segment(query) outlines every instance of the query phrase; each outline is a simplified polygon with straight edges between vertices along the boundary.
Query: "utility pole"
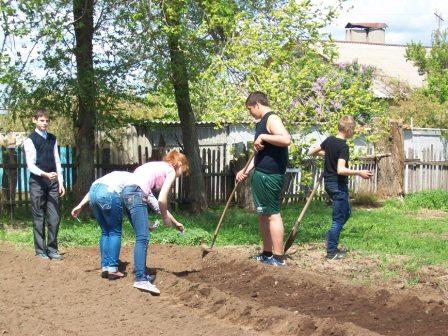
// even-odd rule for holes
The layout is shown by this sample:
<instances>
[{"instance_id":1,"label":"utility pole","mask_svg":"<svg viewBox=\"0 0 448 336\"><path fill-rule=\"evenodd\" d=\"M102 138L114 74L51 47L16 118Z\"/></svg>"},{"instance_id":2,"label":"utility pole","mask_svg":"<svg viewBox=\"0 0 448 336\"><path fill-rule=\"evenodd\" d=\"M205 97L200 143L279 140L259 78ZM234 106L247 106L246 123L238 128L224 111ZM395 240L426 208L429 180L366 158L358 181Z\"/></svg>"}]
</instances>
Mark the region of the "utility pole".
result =
<instances>
[{"instance_id":1,"label":"utility pole","mask_svg":"<svg viewBox=\"0 0 448 336\"><path fill-rule=\"evenodd\" d=\"M434 14L436 18L437 22L437 30L434 32L433 41L436 37L437 39L440 35L442 22L444 22L444 20L441 14L436 11Z\"/></svg>"}]
</instances>

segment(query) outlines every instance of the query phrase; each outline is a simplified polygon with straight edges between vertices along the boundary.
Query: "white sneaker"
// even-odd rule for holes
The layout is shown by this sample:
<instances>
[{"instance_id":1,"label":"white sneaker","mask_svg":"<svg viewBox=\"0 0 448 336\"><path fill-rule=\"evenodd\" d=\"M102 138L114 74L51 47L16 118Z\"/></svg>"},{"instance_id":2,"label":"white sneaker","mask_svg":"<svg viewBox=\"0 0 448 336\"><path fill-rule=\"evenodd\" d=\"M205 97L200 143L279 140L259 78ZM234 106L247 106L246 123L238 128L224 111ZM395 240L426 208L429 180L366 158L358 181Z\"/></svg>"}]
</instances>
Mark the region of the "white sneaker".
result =
<instances>
[{"instance_id":1,"label":"white sneaker","mask_svg":"<svg viewBox=\"0 0 448 336\"><path fill-rule=\"evenodd\" d=\"M135 281L133 287L156 294L160 294L160 290L153 284L152 284L148 281Z\"/></svg>"}]
</instances>

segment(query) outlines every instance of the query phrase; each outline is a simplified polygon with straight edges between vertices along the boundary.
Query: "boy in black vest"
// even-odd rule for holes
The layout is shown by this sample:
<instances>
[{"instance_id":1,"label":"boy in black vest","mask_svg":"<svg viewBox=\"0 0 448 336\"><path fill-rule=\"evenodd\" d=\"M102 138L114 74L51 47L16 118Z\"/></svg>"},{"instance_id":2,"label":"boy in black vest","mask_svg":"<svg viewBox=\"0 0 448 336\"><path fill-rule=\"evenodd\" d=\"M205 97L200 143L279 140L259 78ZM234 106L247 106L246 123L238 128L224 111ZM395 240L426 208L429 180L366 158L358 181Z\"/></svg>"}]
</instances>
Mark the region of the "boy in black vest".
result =
<instances>
[{"instance_id":1,"label":"boy in black vest","mask_svg":"<svg viewBox=\"0 0 448 336\"><path fill-rule=\"evenodd\" d=\"M61 260L62 256L58 253L57 237L60 219L59 198L65 194L65 190L63 184L62 169L58 152L58 148L56 137L52 134L47 132L49 121L49 115L47 111L43 109L38 109L33 116L33 122L36 126L35 131L25 140L24 144L27 166L30 172L30 179L29 184L32 209L34 241L36 256L45 259L50 259ZM45 236L45 221L48 227L47 232L47 239Z\"/></svg>"},{"instance_id":2,"label":"boy in black vest","mask_svg":"<svg viewBox=\"0 0 448 336\"><path fill-rule=\"evenodd\" d=\"M263 241L263 252L254 259L270 265L277 266L284 266L283 253L283 240L284 228L282 218L280 214L280 199L288 158L288 149L291 139L279 116L275 114L270 107L266 94L259 92L252 92L246 100L246 107L254 118L259 120L256 126L254 148L257 153L253 161L248 165L247 173L255 166L251 179L252 192L257 214L259 218L259 227ZM241 170L236 177L238 181L244 180L249 175Z\"/></svg>"},{"instance_id":3,"label":"boy in black vest","mask_svg":"<svg viewBox=\"0 0 448 336\"><path fill-rule=\"evenodd\" d=\"M372 173L367 170L354 170L348 168L349 156L349 148L345 140L353 136L355 128L355 123L353 117L349 116L345 116L340 119L338 126L338 134L335 136L330 136L323 141L321 145L310 149L309 155L319 155L324 156L324 183L325 189L332 201L333 206L332 225L327 234L327 253L326 258L332 260L340 259L345 256L346 251L338 248L340 233L344 225L351 215L351 208L349 203L348 176L359 176L364 179L371 179Z\"/></svg>"}]
</instances>

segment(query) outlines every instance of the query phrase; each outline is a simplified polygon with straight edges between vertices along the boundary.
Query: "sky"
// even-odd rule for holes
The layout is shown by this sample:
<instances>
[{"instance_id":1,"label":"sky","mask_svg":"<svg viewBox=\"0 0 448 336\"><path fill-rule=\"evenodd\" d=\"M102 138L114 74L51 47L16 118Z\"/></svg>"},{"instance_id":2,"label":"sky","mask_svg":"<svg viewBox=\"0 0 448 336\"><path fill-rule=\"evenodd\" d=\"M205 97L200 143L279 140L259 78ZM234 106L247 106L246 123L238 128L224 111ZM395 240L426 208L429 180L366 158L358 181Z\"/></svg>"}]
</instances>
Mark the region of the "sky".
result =
<instances>
[{"instance_id":1,"label":"sky","mask_svg":"<svg viewBox=\"0 0 448 336\"><path fill-rule=\"evenodd\" d=\"M345 5L339 16L326 31L332 34L334 40L345 40L345 25L349 22L382 22L387 24L388 28L386 29L385 42L391 44L406 44L412 41L417 42L421 42L425 45L431 45L431 35L433 30L437 28L437 22L435 12L439 13L445 20L441 25L442 30L448 28L448 1L444 0L348 0ZM321 3L325 5L334 4L335 0L312 0L317 4Z\"/></svg>"}]
</instances>

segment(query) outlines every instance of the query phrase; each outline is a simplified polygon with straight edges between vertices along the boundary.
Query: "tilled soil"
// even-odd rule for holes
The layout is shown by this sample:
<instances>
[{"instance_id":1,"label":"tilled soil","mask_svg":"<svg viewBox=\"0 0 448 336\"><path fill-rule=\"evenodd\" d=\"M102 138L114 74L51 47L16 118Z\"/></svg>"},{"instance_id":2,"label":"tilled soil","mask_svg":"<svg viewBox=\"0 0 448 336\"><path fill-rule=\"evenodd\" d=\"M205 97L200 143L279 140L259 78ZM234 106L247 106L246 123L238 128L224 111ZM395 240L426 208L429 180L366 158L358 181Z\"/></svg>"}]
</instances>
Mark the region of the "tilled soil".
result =
<instances>
[{"instance_id":1,"label":"tilled soil","mask_svg":"<svg viewBox=\"0 0 448 336\"><path fill-rule=\"evenodd\" d=\"M405 291L401 293L387 286L362 286L351 283L336 274L312 271L301 267L297 260L291 260L287 268L279 268L263 265L248 259L250 254L247 248L222 248L203 257L200 248L166 245L151 246L148 252L148 264L151 272L156 274L156 283L162 293L159 297L132 288L132 246L123 247L121 269L129 273L125 279L113 281L99 278L98 248L72 248L65 250L65 260L58 262L37 259L30 250L17 250L12 244L0 243L0 335L215 335L219 336L242 335L420 335L448 335L448 306L442 299L426 298L422 292Z\"/></svg>"}]
</instances>

